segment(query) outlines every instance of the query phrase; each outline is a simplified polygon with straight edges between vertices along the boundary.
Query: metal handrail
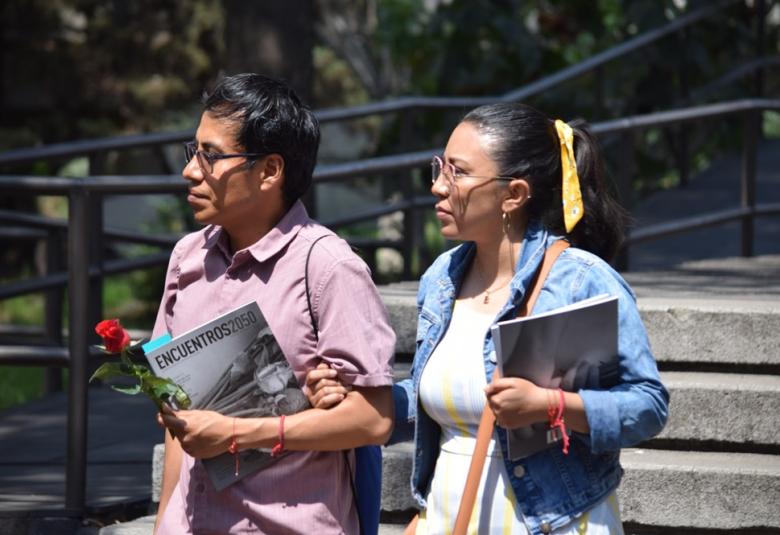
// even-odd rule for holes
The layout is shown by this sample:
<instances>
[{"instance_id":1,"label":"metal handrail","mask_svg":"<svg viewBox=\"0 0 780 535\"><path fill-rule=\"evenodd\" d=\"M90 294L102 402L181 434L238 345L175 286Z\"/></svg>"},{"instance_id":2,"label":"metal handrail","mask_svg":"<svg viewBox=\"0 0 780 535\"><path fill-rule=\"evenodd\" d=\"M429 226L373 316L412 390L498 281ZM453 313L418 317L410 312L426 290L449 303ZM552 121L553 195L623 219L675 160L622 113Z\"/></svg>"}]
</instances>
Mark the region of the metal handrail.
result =
<instances>
[{"instance_id":1,"label":"metal handrail","mask_svg":"<svg viewBox=\"0 0 780 535\"><path fill-rule=\"evenodd\" d=\"M31 191L41 194L77 190L93 193L114 193L137 194L152 192L168 193L182 191L186 187L181 178L166 175L139 177L113 176L72 179L59 177L0 176L0 190ZM640 115L596 123L590 127L594 134L601 135L680 123L725 115L772 109L780 111L780 99L743 99L739 100ZM315 172L317 180L334 180L413 168L428 162L431 154L440 152L441 148L367 159L357 162L318 166ZM675 233L671 229L677 225L681 232L758 214L759 209L771 214L771 205L755 205L754 212L744 209L729 210L662 224L632 232L626 240L626 246ZM392 213L432 205L431 196L421 196L365 210L323 222L330 227L340 227L374 219ZM61 287L67 283L67 273L60 272L0 286L0 299ZM128 272L141 267L164 265L168 259L167 253L155 253L136 258L113 260L105 263L102 270L90 269L89 277ZM28 214L18 214L0 209L0 220L13 221L43 228L66 228L67 222ZM179 237L174 236L158 237L114 230L105 232L105 237L171 247ZM381 242L374 240L375 246L400 248L399 242ZM366 247L372 240L360 239L361 246ZM347 240L356 245L358 238Z\"/></svg>"},{"instance_id":2,"label":"metal handrail","mask_svg":"<svg viewBox=\"0 0 780 535\"><path fill-rule=\"evenodd\" d=\"M327 108L314 112L322 123L348 120L369 116L400 112L423 108L430 109L446 109L469 108L500 101L518 101L540 93L560 84L578 77L609 62L622 57L711 16L738 2L740 0L720 0L676 19L662 27L651 30L608 49L570 67L564 68L527 85L498 96L478 97L437 97L415 96L404 97L349 107ZM27 163L34 161L87 155L114 150L122 150L170 144L192 139L193 130L175 132L131 135L53 144L42 147L32 147L12 150L0 153L0 165Z\"/></svg>"},{"instance_id":3,"label":"metal handrail","mask_svg":"<svg viewBox=\"0 0 780 535\"><path fill-rule=\"evenodd\" d=\"M29 176L7 176L0 176L0 190L17 191L21 189L40 194L64 194L76 188L95 193L119 194L172 193L184 191L186 185L180 177L172 175L120 176L96 176L80 178ZM593 123L590 127L592 133L600 135L644 128L663 126L705 118L751 111L780 109L780 99L741 99L730 101L651 113ZM432 155L442 152L442 147L435 147L428 150L365 159L355 162L320 165L315 168L315 181L323 182L346 178L415 168L428 163Z\"/></svg>"},{"instance_id":4,"label":"metal handrail","mask_svg":"<svg viewBox=\"0 0 780 535\"><path fill-rule=\"evenodd\" d=\"M742 220L747 217L751 217L780 214L780 203L765 203L756 205L752 208L737 208L721 210L700 215L683 218L647 226L631 232L624 241L624 246L629 246L687 232L693 230L709 227L733 221Z\"/></svg>"}]
</instances>

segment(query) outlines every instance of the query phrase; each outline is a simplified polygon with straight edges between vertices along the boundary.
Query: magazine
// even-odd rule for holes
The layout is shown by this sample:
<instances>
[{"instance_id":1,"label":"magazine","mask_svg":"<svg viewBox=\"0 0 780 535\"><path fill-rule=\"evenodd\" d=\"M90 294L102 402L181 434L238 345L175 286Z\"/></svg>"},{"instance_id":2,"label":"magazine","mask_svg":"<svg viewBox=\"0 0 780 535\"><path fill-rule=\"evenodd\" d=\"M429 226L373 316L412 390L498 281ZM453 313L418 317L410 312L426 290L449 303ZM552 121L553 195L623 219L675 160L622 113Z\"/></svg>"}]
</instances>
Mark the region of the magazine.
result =
<instances>
[{"instance_id":1,"label":"magazine","mask_svg":"<svg viewBox=\"0 0 780 535\"><path fill-rule=\"evenodd\" d=\"M266 417L292 414L311 407L257 303L252 301L174 338L164 335L142 346L154 374L172 379L186 391L192 402L191 408L212 410L228 416L245 417ZM227 453L202 461L216 490L220 490L276 460L265 448L240 451L240 472L235 474L236 463L233 455Z\"/></svg>"},{"instance_id":2,"label":"magazine","mask_svg":"<svg viewBox=\"0 0 780 535\"><path fill-rule=\"evenodd\" d=\"M499 369L502 376L524 378L539 386L573 392L583 389L606 389L616 384L619 378L617 340L617 297L602 294L579 302L539 314L499 322L491 327ZM545 421L532 425L507 431L509 457L513 460L531 455L562 439L561 433L550 430Z\"/></svg>"}]
</instances>

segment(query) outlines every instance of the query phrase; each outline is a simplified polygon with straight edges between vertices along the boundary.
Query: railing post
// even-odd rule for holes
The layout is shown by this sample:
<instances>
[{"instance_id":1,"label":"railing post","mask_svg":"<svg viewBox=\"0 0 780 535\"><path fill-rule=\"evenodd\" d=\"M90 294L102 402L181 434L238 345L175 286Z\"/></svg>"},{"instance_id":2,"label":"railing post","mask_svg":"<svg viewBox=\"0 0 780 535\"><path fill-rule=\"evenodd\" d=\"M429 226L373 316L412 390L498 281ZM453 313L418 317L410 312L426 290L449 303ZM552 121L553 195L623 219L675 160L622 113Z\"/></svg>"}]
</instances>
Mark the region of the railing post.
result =
<instances>
[{"instance_id":1,"label":"railing post","mask_svg":"<svg viewBox=\"0 0 780 535\"><path fill-rule=\"evenodd\" d=\"M623 138L621 145L624 148L620 152L617 175L615 183L616 194L620 203L629 213L633 207L633 193L632 182L634 170L635 132L632 130L627 130L622 134ZM629 246L625 245L620 251L615 259L614 263L617 270L621 271L625 271L629 269Z\"/></svg>"},{"instance_id":2,"label":"railing post","mask_svg":"<svg viewBox=\"0 0 780 535\"><path fill-rule=\"evenodd\" d=\"M401 181L401 189L404 201L408 202L409 206L403 213L403 279L408 280L418 277L415 271L419 270L419 252L418 248L419 234L418 214L413 202L415 195L413 173L409 172L402 175L398 175ZM414 114L406 109L400 116L400 137L402 150L409 150L412 145L414 133ZM414 265L415 258L418 265Z\"/></svg>"},{"instance_id":3,"label":"railing post","mask_svg":"<svg viewBox=\"0 0 780 535\"><path fill-rule=\"evenodd\" d=\"M741 177L741 207L752 211L743 217L741 227L741 254L745 257L753 256L754 228L754 219L756 180L757 141L760 124L760 111L756 110L746 111L743 117L743 145Z\"/></svg>"},{"instance_id":4,"label":"railing post","mask_svg":"<svg viewBox=\"0 0 780 535\"><path fill-rule=\"evenodd\" d=\"M69 198L68 268L69 322L69 340L70 370L68 384L68 413L65 505L67 509L80 515L84 513L85 503L87 436L87 391L89 291L89 209L90 197L87 191L78 185L71 190Z\"/></svg>"},{"instance_id":5,"label":"railing post","mask_svg":"<svg viewBox=\"0 0 780 535\"><path fill-rule=\"evenodd\" d=\"M45 291L45 327L46 337L49 342L58 346L62 345L62 328L63 292L62 288L55 288ZM46 240L46 274L50 275L59 272L63 266L62 257L62 233L58 230L49 230ZM47 367L45 370L43 391L47 394L62 390L62 370L58 367Z\"/></svg>"},{"instance_id":6,"label":"railing post","mask_svg":"<svg viewBox=\"0 0 780 535\"><path fill-rule=\"evenodd\" d=\"M766 7L765 0L755 0L754 6L754 10L756 14L755 28L756 34L756 58L761 61L764 57L765 50L764 45L765 37ZM763 97L764 81L764 66L760 66L755 70L754 79L754 97L759 98Z\"/></svg>"},{"instance_id":7,"label":"railing post","mask_svg":"<svg viewBox=\"0 0 780 535\"><path fill-rule=\"evenodd\" d=\"M690 99L690 92L688 74L688 63L687 52L689 49L689 28L683 28L679 33L680 44L678 58L679 98L683 106L688 106ZM684 188L688 186L690 173L689 156L689 132L692 123L682 123L677 127L678 149L678 158L679 186Z\"/></svg>"},{"instance_id":8,"label":"railing post","mask_svg":"<svg viewBox=\"0 0 780 535\"><path fill-rule=\"evenodd\" d=\"M104 241L103 234L103 194L93 192L88 195L88 219L89 223L82 238L88 242L88 250L89 266L97 271L97 276L91 279L89 285L89 301L87 313L89 324L94 325L103 318L103 305L102 300L104 279L103 274ZM106 174L106 153L96 153L90 155L89 162L90 176Z\"/></svg>"},{"instance_id":9,"label":"railing post","mask_svg":"<svg viewBox=\"0 0 780 535\"><path fill-rule=\"evenodd\" d=\"M595 96L594 111L594 117L600 119L605 119L604 92L604 69L603 65L600 65L594 69Z\"/></svg>"}]
</instances>

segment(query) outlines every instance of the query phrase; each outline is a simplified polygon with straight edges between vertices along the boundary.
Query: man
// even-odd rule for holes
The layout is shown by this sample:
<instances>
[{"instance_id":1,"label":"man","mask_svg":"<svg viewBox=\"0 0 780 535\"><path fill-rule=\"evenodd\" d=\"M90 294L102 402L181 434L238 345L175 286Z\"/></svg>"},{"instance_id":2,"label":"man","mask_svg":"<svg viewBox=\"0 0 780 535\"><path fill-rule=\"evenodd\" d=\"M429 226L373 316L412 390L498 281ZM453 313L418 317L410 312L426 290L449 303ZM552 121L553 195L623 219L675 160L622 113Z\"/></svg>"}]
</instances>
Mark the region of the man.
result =
<instances>
[{"instance_id":1,"label":"man","mask_svg":"<svg viewBox=\"0 0 780 535\"><path fill-rule=\"evenodd\" d=\"M163 411L158 421L175 432L175 440L166 434L165 463L156 532L165 534L196 533L358 533L358 524L345 456L339 451L367 444L384 444L392 428L392 359L395 337L365 264L335 234L308 218L300 199L310 186L319 142L318 120L285 84L254 73L224 78L206 99L195 140L186 146L186 165L182 173L189 184L188 200L197 221L207 227L183 238L173 249L154 333L176 336L255 298L299 381L322 360L339 372L339 377L352 387L341 404L330 411L311 409L284 418L230 418L211 411ZM238 449L283 447L290 455L216 493L198 460L227 452L233 442ZM303 270L310 251L308 274L312 312L319 330L315 333L309 317Z\"/></svg>"}]
</instances>

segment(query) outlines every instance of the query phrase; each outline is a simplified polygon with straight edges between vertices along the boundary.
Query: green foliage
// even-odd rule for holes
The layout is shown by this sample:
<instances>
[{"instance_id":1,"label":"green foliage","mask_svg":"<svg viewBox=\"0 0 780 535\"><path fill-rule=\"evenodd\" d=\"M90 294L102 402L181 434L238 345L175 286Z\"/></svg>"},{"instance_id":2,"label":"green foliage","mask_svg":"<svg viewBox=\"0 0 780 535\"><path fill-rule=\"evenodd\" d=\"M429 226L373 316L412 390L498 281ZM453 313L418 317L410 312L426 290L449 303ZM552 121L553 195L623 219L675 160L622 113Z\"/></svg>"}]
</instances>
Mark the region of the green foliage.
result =
<instances>
[{"instance_id":1,"label":"green foliage","mask_svg":"<svg viewBox=\"0 0 780 535\"><path fill-rule=\"evenodd\" d=\"M131 377L138 382L128 386L111 385L111 388L123 394L134 395L141 393L146 394L155 404L159 408L170 400L174 401L177 407L184 409L189 408L191 402L186 393L179 386L164 378L154 376L147 366L134 364L127 362L105 362L99 367L90 378L90 382L94 380L105 380L120 377Z\"/></svg>"},{"instance_id":2,"label":"green foliage","mask_svg":"<svg viewBox=\"0 0 780 535\"><path fill-rule=\"evenodd\" d=\"M3 366L0 375L0 410L40 397L42 389L44 369L40 368Z\"/></svg>"},{"instance_id":3,"label":"green foliage","mask_svg":"<svg viewBox=\"0 0 780 535\"><path fill-rule=\"evenodd\" d=\"M172 400L178 408L185 409L190 408L191 400L183 389L169 379L155 376L147 365L133 363L130 359L130 352L140 351L137 344L134 346L130 346L119 354L120 362L106 362L100 365L88 381L113 379L117 377L133 379L134 384L127 386L110 385L114 390L129 395L144 393L154 402L158 409L162 410L162 405Z\"/></svg>"},{"instance_id":4,"label":"green foliage","mask_svg":"<svg viewBox=\"0 0 780 535\"><path fill-rule=\"evenodd\" d=\"M14 73L14 83L6 86L3 126L0 130L0 149L66 140L113 135L122 131L135 131L159 128L169 108L180 108L195 101L207 81L212 79L224 50L222 8L217 0L180 0L120 2L108 2L104 0L6 0L2 7L2 17L10 29L4 37L5 43L14 53L5 55L4 72Z\"/></svg>"}]
</instances>

